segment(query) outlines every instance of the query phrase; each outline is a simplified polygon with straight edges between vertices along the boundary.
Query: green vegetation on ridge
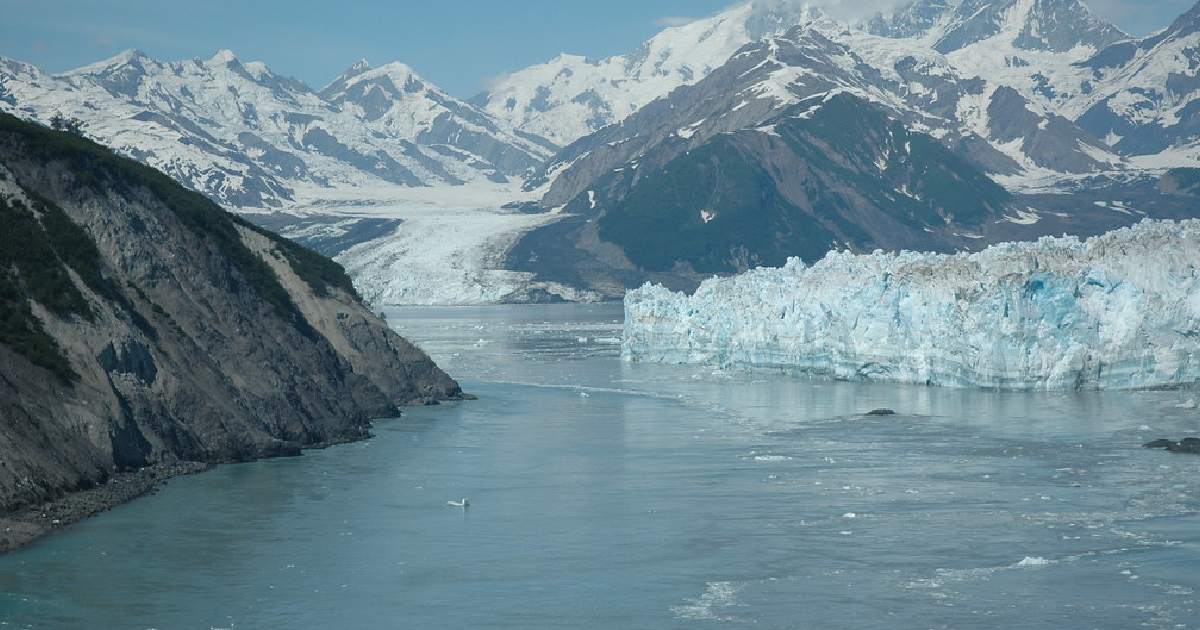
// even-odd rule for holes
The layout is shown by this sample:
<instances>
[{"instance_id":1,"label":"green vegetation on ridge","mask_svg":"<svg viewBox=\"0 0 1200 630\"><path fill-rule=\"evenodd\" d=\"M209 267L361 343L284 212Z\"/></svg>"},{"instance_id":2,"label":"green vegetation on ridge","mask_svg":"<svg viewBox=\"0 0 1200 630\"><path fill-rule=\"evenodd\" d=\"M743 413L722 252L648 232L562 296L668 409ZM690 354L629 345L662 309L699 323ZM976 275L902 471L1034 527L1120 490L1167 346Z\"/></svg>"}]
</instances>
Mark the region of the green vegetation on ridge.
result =
<instances>
[{"instance_id":1,"label":"green vegetation on ridge","mask_svg":"<svg viewBox=\"0 0 1200 630\"><path fill-rule=\"evenodd\" d=\"M40 222L33 209L20 202L0 199L0 224L6 229L0 230L0 343L65 380L72 380L76 375L55 341L44 329L30 307L29 299L37 302L59 317L79 316L90 320L94 314L85 296L72 281L68 268L73 269L91 288L108 289L99 270L99 256L88 236L57 207L39 201Z\"/></svg>"},{"instance_id":2,"label":"green vegetation on ridge","mask_svg":"<svg viewBox=\"0 0 1200 630\"><path fill-rule=\"evenodd\" d=\"M98 194L108 190L132 196L147 192L163 204L184 226L215 246L238 274L226 277L231 286L243 283L306 336L316 334L294 303L272 268L241 241L239 226L267 236L301 279L318 295L325 296L334 288L358 297L342 266L323 256L228 213L202 195L181 186L162 173L133 160L117 156L108 149L69 131L54 130L0 113L0 141L10 143L17 159L29 158L44 163L63 163L72 174L74 187ZM30 208L17 200L0 200L0 297L0 343L69 382L77 377L55 340L48 334L28 304L32 299L60 318L81 317L91 321L95 314L85 295L72 281L69 268L96 294L117 304L152 339L158 334L103 272L104 262L90 235L57 206L34 191L23 189L36 207ZM139 287L133 287L141 298L148 300ZM152 304L156 314L163 310Z\"/></svg>"},{"instance_id":3,"label":"green vegetation on ridge","mask_svg":"<svg viewBox=\"0 0 1200 630\"><path fill-rule=\"evenodd\" d=\"M271 239L298 275L319 295L326 295L332 287L357 296L352 284L342 267L333 261L228 213L199 193L186 189L164 174L137 161L119 156L107 148L72 133L49 129L6 114L0 114L0 133L15 136L25 152L41 162L64 162L72 173L77 186L99 192L107 188L131 195L145 190L167 207L185 226L213 243L239 273L240 277L281 316L293 321L300 330L310 335L312 331L269 265L244 245L238 232L238 226L261 233ZM231 284L238 280L230 277Z\"/></svg>"}]
</instances>

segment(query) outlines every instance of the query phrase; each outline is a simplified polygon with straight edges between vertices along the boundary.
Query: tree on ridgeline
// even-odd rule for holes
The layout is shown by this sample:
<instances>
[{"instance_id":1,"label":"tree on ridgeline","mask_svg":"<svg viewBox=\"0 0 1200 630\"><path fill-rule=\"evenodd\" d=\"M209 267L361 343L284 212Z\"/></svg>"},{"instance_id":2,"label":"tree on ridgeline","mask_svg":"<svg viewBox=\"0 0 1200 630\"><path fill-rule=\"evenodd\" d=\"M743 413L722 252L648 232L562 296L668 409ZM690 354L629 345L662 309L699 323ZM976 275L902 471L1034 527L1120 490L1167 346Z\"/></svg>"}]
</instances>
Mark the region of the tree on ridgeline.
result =
<instances>
[{"instance_id":1,"label":"tree on ridgeline","mask_svg":"<svg viewBox=\"0 0 1200 630\"><path fill-rule=\"evenodd\" d=\"M69 133L79 136L83 135L82 126L83 128L83 121L74 117L67 117L57 112L50 120L50 125L52 129Z\"/></svg>"}]
</instances>

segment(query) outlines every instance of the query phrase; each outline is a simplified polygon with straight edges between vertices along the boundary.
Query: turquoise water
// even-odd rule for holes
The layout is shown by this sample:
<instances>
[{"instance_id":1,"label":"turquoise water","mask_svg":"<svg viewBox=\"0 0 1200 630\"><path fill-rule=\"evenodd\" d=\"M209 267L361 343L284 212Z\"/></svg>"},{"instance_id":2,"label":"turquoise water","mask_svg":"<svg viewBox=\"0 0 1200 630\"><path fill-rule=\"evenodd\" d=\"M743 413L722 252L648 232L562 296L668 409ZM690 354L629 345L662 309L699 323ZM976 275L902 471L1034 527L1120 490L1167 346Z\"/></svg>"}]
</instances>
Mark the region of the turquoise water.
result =
<instances>
[{"instance_id":1,"label":"turquoise water","mask_svg":"<svg viewBox=\"0 0 1200 630\"><path fill-rule=\"evenodd\" d=\"M620 307L605 305L402 310L389 313L392 324L427 349L480 400L408 411L403 419L378 421L375 439L287 459L232 466L172 481L164 491L80 524L0 561L0 625L24 628L718 628L1200 628L1200 459L1138 448L1150 438L1200 433L1200 413L1188 401L1200 392L1028 395L811 381L767 373L722 372L687 366L630 365L619 361ZM893 407L900 416L867 418L858 414L877 407ZM472 500L467 511L445 505L463 496Z\"/></svg>"}]
</instances>

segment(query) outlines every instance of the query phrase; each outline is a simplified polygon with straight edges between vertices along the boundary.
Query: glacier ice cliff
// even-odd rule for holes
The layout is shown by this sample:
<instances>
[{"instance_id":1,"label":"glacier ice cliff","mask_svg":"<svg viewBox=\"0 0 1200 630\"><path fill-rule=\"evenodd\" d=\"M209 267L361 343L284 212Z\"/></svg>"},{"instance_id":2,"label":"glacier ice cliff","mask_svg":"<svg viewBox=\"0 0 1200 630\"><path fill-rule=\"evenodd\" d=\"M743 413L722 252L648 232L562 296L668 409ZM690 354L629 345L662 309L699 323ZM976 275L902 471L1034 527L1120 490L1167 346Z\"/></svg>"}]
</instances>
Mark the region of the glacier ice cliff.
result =
<instances>
[{"instance_id":1,"label":"glacier ice cliff","mask_svg":"<svg viewBox=\"0 0 1200 630\"><path fill-rule=\"evenodd\" d=\"M857 255L835 251L810 267L794 258L782 268L761 268L733 277L708 279L690 296L650 284L626 294L624 352L626 360L775 368L842 379L1019 390L1132 389L1175 386L1200 382L1200 221L1147 221L1083 241L1073 237L1044 238L1036 242L1000 244L973 254L940 255L910 252Z\"/></svg>"}]
</instances>

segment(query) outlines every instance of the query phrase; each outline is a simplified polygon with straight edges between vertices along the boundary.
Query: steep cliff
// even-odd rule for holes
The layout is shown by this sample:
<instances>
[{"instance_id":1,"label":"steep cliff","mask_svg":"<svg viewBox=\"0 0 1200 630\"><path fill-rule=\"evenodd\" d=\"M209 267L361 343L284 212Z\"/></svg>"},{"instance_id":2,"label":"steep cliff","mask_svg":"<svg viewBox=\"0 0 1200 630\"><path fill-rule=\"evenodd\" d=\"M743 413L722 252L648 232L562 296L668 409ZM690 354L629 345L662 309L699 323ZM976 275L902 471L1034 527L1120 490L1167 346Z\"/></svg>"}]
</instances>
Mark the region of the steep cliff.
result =
<instances>
[{"instance_id":1,"label":"steep cliff","mask_svg":"<svg viewBox=\"0 0 1200 630\"><path fill-rule=\"evenodd\" d=\"M96 487L120 472L190 462L216 463L295 453L302 447L364 437L370 418L393 414L398 406L462 397L459 387L420 350L393 332L362 303L340 265L233 216L158 172L82 138L0 115L0 366L0 513L36 506L72 491Z\"/></svg>"}]
</instances>

